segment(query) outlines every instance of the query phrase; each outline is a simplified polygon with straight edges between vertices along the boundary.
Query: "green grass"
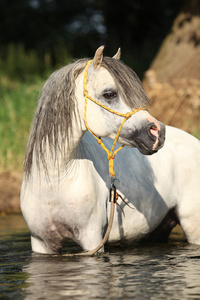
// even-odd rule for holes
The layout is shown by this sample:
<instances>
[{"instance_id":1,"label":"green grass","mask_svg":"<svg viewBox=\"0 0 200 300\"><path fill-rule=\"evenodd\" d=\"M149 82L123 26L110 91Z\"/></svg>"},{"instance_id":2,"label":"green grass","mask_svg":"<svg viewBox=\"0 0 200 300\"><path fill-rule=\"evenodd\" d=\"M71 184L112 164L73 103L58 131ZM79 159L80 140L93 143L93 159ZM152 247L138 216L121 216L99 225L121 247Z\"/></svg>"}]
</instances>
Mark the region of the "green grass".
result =
<instances>
[{"instance_id":1,"label":"green grass","mask_svg":"<svg viewBox=\"0 0 200 300\"><path fill-rule=\"evenodd\" d=\"M31 81L27 82L23 82L13 81L6 76L0 74L0 170L21 170L23 165L24 156L30 127L36 107L38 95L42 84L44 80L40 78L36 78Z\"/></svg>"},{"instance_id":2,"label":"green grass","mask_svg":"<svg viewBox=\"0 0 200 300\"><path fill-rule=\"evenodd\" d=\"M54 69L56 69L67 64L71 59L65 45L59 44L54 47L54 60L56 60L56 64L52 66L52 59L50 54L46 53L43 58L39 57L36 51L32 50L26 50L23 44L16 44L12 43L4 47L0 47L0 170L22 170L23 162L26 149L27 140L29 135L29 130L36 107L39 92L47 74L52 73Z\"/></svg>"}]
</instances>

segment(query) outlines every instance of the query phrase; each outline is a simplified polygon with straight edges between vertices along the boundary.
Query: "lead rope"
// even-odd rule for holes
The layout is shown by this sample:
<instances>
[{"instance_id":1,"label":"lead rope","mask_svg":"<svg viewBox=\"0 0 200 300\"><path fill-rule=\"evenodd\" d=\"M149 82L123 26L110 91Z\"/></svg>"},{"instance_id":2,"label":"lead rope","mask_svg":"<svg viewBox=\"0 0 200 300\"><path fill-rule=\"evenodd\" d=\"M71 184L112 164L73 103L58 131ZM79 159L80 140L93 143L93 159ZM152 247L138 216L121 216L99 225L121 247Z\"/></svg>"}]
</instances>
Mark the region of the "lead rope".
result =
<instances>
[{"instance_id":1,"label":"lead rope","mask_svg":"<svg viewBox=\"0 0 200 300\"><path fill-rule=\"evenodd\" d=\"M63 254L62 256L72 257L77 256L92 256L100 250L105 244L109 236L112 227L114 216L114 209L116 201L116 188L114 184L115 178L114 163L114 159L116 155L125 145L120 146L119 148L114 151L115 146L119 137L119 135L124 124L126 120L130 118L132 115L141 110L146 110L146 108L138 108L124 114L115 111L111 109L100 103L88 95L87 86L87 79L88 69L92 61L91 59L87 64L85 70L83 82L83 93L85 97L84 119L86 127L91 134L95 137L100 145L104 150L107 154L107 158L109 162L109 172L111 183L110 192L110 196L109 201L111 202L111 206L110 215L108 226L104 237L101 243L93 250L86 252L77 253L69 254ZM90 129L87 122L87 99L89 99L98 105L112 113L113 113L124 118L119 128L112 147L110 151L107 149L103 142L101 138L96 136Z\"/></svg>"}]
</instances>

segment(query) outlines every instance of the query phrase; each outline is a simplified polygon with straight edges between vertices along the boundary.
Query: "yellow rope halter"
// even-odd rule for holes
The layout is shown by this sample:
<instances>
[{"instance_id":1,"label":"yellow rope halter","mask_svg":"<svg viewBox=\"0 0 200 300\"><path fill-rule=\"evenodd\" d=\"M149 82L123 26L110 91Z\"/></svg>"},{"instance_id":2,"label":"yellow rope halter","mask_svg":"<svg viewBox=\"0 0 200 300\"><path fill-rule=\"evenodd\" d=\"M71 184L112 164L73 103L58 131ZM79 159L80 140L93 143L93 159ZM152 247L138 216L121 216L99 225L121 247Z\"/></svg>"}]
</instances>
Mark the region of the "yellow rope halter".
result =
<instances>
[{"instance_id":1,"label":"yellow rope halter","mask_svg":"<svg viewBox=\"0 0 200 300\"><path fill-rule=\"evenodd\" d=\"M88 69L92 61L91 59L87 64L85 70L83 82L83 93L85 97L85 98L84 119L86 127L91 134L96 138L98 142L107 154L107 158L109 162L109 172L110 178L114 180L115 176L114 167L114 160L115 156L125 145L120 146L119 148L114 151L115 146L119 136L121 130L126 120L130 118L132 115L141 110L145 110L147 108L138 108L124 114L122 113L117 112L111 109L95 100L90 96L88 95L87 86L87 81ZM108 149L107 149L103 142L101 138L96 136L90 129L87 123L87 99L89 99L98 105L112 113L113 113L124 118L119 128L112 147L110 152Z\"/></svg>"}]
</instances>

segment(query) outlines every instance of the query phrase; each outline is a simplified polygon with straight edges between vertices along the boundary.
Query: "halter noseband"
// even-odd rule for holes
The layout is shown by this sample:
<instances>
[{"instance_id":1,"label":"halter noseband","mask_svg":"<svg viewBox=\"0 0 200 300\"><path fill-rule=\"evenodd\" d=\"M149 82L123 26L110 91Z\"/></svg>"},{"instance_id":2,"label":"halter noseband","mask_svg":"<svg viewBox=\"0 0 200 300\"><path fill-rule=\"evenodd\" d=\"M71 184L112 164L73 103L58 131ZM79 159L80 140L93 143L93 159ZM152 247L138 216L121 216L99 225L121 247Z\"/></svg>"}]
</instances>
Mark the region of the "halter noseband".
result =
<instances>
[{"instance_id":1,"label":"halter noseband","mask_svg":"<svg viewBox=\"0 0 200 300\"><path fill-rule=\"evenodd\" d=\"M90 96L89 95L87 89L87 81L88 69L92 62L92 60L89 60L87 64L85 70L83 81L83 93L85 97L85 98L84 119L86 127L91 134L96 138L98 142L107 154L107 158L109 162L109 174L111 179L111 183L115 184L114 183L115 176L114 167L114 160L115 156L125 145L120 146L119 148L114 151L115 146L119 136L121 130L126 120L130 118L132 115L141 110L146 110L146 108L138 108L124 114L113 110L102 104L94 99ZM86 114L87 116L87 99L89 99L98 105L112 113L122 117L124 118L119 128L112 147L110 152L108 149L107 149L103 142L101 138L96 136L90 129L87 123L87 119Z\"/></svg>"}]
</instances>

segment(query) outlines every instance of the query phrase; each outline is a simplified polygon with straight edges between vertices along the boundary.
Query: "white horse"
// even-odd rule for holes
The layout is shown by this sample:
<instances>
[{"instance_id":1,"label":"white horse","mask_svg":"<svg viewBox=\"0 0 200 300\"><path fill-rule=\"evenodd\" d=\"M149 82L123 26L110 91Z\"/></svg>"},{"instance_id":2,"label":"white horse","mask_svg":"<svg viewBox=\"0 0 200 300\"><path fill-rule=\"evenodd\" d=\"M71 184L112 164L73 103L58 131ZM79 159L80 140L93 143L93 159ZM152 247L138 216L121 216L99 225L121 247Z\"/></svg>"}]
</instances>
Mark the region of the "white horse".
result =
<instances>
[{"instance_id":1,"label":"white horse","mask_svg":"<svg viewBox=\"0 0 200 300\"><path fill-rule=\"evenodd\" d=\"M121 115L145 105L148 99L135 73L127 66L119 60L119 51L113 58L103 57L103 46L96 51L92 64L88 68L86 81L87 89L83 94L83 79L88 59L81 59L52 74L45 84L40 98L30 134L24 166L24 173L21 191L21 209L31 234L32 251L40 253L58 253L62 247L63 242L68 239L72 239L85 250L92 250L101 243L108 223L110 207L108 199L110 184L107 155L87 129L88 128L97 136L105 137L104 142L105 146L110 150L123 119ZM168 236L172 229L179 221L190 243L200 244L200 142L192 136L178 129L166 126L166 141L165 137L165 126L157 121L145 110L140 110L128 118L121 129L118 142L127 146L117 153L115 160L115 167L117 192L128 205L119 198L118 203L122 207L116 206L112 229L109 236L108 243L128 243L145 238L150 238L156 240L162 240ZM85 110L85 92L87 100L87 113ZM107 108L116 111L119 115L107 110ZM90 97L100 104L94 103Z\"/></svg>"}]
</instances>

